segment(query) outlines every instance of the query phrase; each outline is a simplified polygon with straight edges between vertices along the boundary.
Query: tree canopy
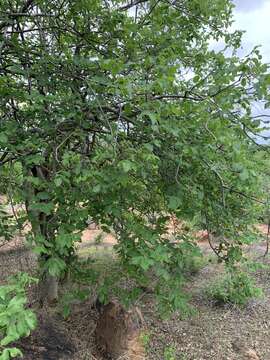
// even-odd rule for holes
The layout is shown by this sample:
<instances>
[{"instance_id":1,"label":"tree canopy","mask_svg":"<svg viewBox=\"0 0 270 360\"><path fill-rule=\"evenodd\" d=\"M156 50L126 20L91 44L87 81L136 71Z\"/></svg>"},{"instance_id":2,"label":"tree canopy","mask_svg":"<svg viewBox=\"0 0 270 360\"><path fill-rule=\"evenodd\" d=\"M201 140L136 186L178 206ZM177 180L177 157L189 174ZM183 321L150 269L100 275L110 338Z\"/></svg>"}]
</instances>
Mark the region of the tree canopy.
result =
<instances>
[{"instance_id":1,"label":"tree canopy","mask_svg":"<svg viewBox=\"0 0 270 360\"><path fill-rule=\"evenodd\" d=\"M257 48L241 59L236 53L241 44L241 31L231 31L233 4L228 0L139 0L131 2L102 0L50 0L2 0L0 6L0 128L0 167L3 191L16 201L24 202L27 210L18 220L19 227L27 220L32 224L32 233L27 236L41 258L41 267L57 278L69 265L77 242L89 216L106 231L114 231L118 240L117 251L125 269L142 284L146 282L146 273L153 272L159 280L156 284L157 293L176 308L182 305L178 290L182 283L182 265L188 255L199 250L187 235L180 233L181 243L172 245L168 239L167 222L171 215L187 220L225 239L235 239L228 244L225 240L215 251L224 261L238 261L245 233L261 202L260 162L253 136L261 131L261 119L252 115L252 104L257 101L269 101L270 76ZM211 45L215 40L225 45L219 52L211 49Z\"/></svg>"}]
</instances>

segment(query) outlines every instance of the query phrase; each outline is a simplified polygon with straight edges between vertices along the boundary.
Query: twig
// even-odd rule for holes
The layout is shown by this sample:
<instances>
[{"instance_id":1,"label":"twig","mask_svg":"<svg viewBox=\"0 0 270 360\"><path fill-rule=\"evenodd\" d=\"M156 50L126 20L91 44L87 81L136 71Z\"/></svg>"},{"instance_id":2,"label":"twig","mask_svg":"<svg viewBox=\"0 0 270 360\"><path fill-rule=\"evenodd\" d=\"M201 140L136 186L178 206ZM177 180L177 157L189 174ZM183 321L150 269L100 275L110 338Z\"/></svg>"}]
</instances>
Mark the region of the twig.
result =
<instances>
[{"instance_id":1,"label":"twig","mask_svg":"<svg viewBox=\"0 0 270 360\"><path fill-rule=\"evenodd\" d=\"M269 216L268 223L268 228L266 238L266 249L264 254L263 257L266 257L269 251L269 242L270 226L270 218Z\"/></svg>"},{"instance_id":2,"label":"twig","mask_svg":"<svg viewBox=\"0 0 270 360\"><path fill-rule=\"evenodd\" d=\"M221 176L217 170L206 161L207 160L202 159L203 162L207 165L210 170L212 170L219 180L220 182L222 194L222 202L224 209L226 206L225 197L225 193L224 189L226 188L223 180Z\"/></svg>"},{"instance_id":3,"label":"twig","mask_svg":"<svg viewBox=\"0 0 270 360\"><path fill-rule=\"evenodd\" d=\"M116 10L123 11L128 10L133 7L143 3L145 3L149 0L139 0L135 1L131 1L131 3L121 7Z\"/></svg>"},{"instance_id":4,"label":"twig","mask_svg":"<svg viewBox=\"0 0 270 360\"><path fill-rule=\"evenodd\" d=\"M155 96L149 99L154 100L171 99L173 100L182 99L196 101L202 101L206 99L201 97L196 97L188 96L187 94L183 95L174 94L170 95L168 94L167 96L166 94L164 95Z\"/></svg>"},{"instance_id":5,"label":"twig","mask_svg":"<svg viewBox=\"0 0 270 360\"><path fill-rule=\"evenodd\" d=\"M59 163L58 155L58 151L63 144L64 146L64 144L74 133L74 131L72 131L60 144L56 147L55 152L55 157L58 163Z\"/></svg>"},{"instance_id":6,"label":"twig","mask_svg":"<svg viewBox=\"0 0 270 360\"><path fill-rule=\"evenodd\" d=\"M180 185L180 183L178 179L179 172L181 163L180 164L180 160L179 162L176 170L175 177L175 179L177 184Z\"/></svg>"},{"instance_id":7,"label":"twig","mask_svg":"<svg viewBox=\"0 0 270 360\"><path fill-rule=\"evenodd\" d=\"M269 199L267 199L268 201L267 200L268 210L268 226L266 238L266 249L264 254L263 257L266 257L267 253L268 255L269 249L269 243L270 227L270 216Z\"/></svg>"},{"instance_id":8,"label":"twig","mask_svg":"<svg viewBox=\"0 0 270 360\"><path fill-rule=\"evenodd\" d=\"M55 14L51 14L39 13L34 14L22 12L19 12L15 13L5 13L4 15L11 17L21 17L19 16L28 17L56 17L56 15Z\"/></svg>"},{"instance_id":9,"label":"twig","mask_svg":"<svg viewBox=\"0 0 270 360\"><path fill-rule=\"evenodd\" d=\"M240 191L234 189L228 186L224 185L224 188L230 191L231 192L235 193L239 195L247 198L261 204L265 205L267 203L258 199L253 196L250 196Z\"/></svg>"},{"instance_id":10,"label":"twig","mask_svg":"<svg viewBox=\"0 0 270 360\"><path fill-rule=\"evenodd\" d=\"M207 237L208 241L210 247L217 256L217 257L223 261L225 260L225 258L219 254L219 253L215 247L214 246L212 242L212 237L209 226L208 221L207 215L205 213L206 227L206 228L208 235Z\"/></svg>"}]
</instances>

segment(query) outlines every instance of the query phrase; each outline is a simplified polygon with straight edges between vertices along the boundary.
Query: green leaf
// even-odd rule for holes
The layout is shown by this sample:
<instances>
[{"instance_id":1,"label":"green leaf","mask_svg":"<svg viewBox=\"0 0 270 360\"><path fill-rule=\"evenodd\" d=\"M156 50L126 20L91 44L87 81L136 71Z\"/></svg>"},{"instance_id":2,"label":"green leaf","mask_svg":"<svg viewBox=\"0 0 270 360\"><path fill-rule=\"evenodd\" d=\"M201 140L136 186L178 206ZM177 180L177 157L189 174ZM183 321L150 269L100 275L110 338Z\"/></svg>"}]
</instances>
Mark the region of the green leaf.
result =
<instances>
[{"instance_id":1,"label":"green leaf","mask_svg":"<svg viewBox=\"0 0 270 360\"><path fill-rule=\"evenodd\" d=\"M49 193L42 191L44 192L40 192L37 194L37 198L41 199L42 200L48 200L50 198Z\"/></svg>"},{"instance_id":2,"label":"green leaf","mask_svg":"<svg viewBox=\"0 0 270 360\"><path fill-rule=\"evenodd\" d=\"M246 181L249 177L249 173L245 168L239 175L239 176L242 181Z\"/></svg>"},{"instance_id":3,"label":"green leaf","mask_svg":"<svg viewBox=\"0 0 270 360\"><path fill-rule=\"evenodd\" d=\"M16 334L18 333L14 334L12 334L4 337L1 341L0 344L1 346L5 346L17 340L20 337Z\"/></svg>"},{"instance_id":4,"label":"green leaf","mask_svg":"<svg viewBox=\"0 0 270 360\"><path fill-rule=\"evenodd\" d=\"M29 329L30 330L34 330L36 328L37 324L37 320L36 316L33 312L29 311L25 313L25 320Z\"/></svg>"},{"instance_id":5,"label":"green leaf","mask_svg":"<svg viewBox=\"0 0 270 360\"><path fill-rule=\"evenodd\" d=\"M0 353L0 360L9 360L10 358L10 354L9 349L4 349L2 353Z\"/></svg>"},{"instance_id":6,"label":"green leaf","mask_svg":"<svg viewBox=\"0 0 270 360\"><path fill-rule=\"evenodd\" d=\"M66 268L66 263L60 258L54 258L52 257L47 261L46 266L48 268L50 275L55 276L60 276L61 272Z\"/></svg>"},{"instance_id":7,"label":"green leaf","mask_svg":"<svg viewBox=\"0 0 270 360\"><path fill-rule=\"evenodd\" d=\"M10 348L9 350L8 348L11 357L13 358L17 357L15 356L23 357L23 355L21 351L22 350L20 350L16 348Z\"/></svg>"},{"instance_id":8,"label":"green leaf","mask_svg":"<svg viewBox=\"0 0 270 360\"><path fill-rule=\"evenodd\" d=\"M5 133L0 133L0 143L4 145L8 143L8 138Z\"/></svg>"},{"instance_id":9,"label":"green leaf","mask_svg":"<svg viewBox=\"0 0 270 360\"><path fill-rule=\"evenodd\" d=\"M29 208L31 210L33 210L45 213L47 215L51 214L53 212L54 208L54 204L50 202L48 203L35 203L30 205Z\"/></svg>"},{"instance_id":10,"label":"green leaf","mask_svg":"<svg viewBox=\"0 0 270 360\"><path fill-rule=\"evenodd\" d=\"M42 254L47 254L49 253L48 249L44 246L35 246L33 249L33 251L34 253L39 255Z\"/></svg>"},{"instance_id":11,"label":"green leaf","mask_svg":"<svg viewBox=\"0 0 270 360\"><path fill-rule=\"evenodd\" d=\"M60 187L62 185L63 181L61 177L58 177L54 179L54 184L55 182L56 187Z\"/></svg>"},{"instance_id":12,"label":"green leaf","mask_svg":"<svg viewBox=\"0 0 270 360\"><path fill-rule=\"evenodd\" d=\"M242 86L246 86L247 81L246 78L242 78L241 80L241 84Z\"/></svg>"},{"instance_id":13,"label":"green leaf","mask_svg":"<svg viewBox=\"0 0 270 360\"><path fill-rule=\"evenodd\" d=\"M11 356L11 358L13 358L18 357L16 356L23 357L23 355L21 351L22 350L20 350L16 348L6 348L2 353L1 355L0 353L0 360L9 360Z\"/></svg>"},{"instance_id":14,"label":"green leaf","mask_svg":"<svg viewBox=\"0 0 270 360\"><path fill-rule=\"evenodd\" d=\"M134 168L134 164L131 161L127 160L122 160L120 163L122 168L125 173L127 173L132 169Z\"/></svg>"},{"instance_id":15,"label":"green leaf","mask_svg":"<svg viewBox=\"0 0 270 360\"><path fill-rule=\"evenodd\" d=\"M95 185L93 188L93 192L95 193L99 193L101 190L101 185L99 184Z\"/></svg>"},{"instance_id":16,"label":"green leaf","mask_svg":"<svg viewBox=\"0 0 270 360\"><path fill-rule=\"evenodd\" d=\"M169 208L172 210L176 210L181 204L181 199L178 197L174 196L170 196L169 199Z\"/></svg>"}]
</instances>

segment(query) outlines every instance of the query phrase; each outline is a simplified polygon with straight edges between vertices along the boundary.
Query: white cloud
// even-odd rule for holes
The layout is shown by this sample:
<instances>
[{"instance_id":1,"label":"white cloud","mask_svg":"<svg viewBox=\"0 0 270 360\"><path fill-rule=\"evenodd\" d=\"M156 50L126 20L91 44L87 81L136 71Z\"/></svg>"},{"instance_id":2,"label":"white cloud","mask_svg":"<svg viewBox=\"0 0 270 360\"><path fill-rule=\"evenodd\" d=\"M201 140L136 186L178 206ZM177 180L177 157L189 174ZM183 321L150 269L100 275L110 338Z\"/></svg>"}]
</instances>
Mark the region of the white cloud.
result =
<instances>
[{"instance_id":1,"label":"white cloud","mask_svg":"<svg viewBox=\"0 0 270 360\"><path fill-rule=\"evenodd\" d=\"M261 45L261 53L265 62L270 62L270 28L269 24L270 20L270 0L266 1L262 4L253 0L253 7L252 11L246 11L242 10L241 6L236 6L235 17L234 15L235 21L233 28L240 30L245 30L246 32L243 37L243 48L247 54L253 47L257 45ZM257 8L255 10L254 6L257 2Z\"/></svg>"}]
</instances>

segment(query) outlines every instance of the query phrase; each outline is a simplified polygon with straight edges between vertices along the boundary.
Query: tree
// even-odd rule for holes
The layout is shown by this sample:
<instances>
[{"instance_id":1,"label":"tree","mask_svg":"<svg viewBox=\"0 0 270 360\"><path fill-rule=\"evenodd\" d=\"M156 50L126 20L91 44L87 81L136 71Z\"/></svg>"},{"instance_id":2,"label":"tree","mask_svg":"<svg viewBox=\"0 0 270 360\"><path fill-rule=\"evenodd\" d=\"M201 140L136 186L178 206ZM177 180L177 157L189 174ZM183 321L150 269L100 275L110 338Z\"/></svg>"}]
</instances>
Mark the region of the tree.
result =
<instances>
[{"instance_id":1,"label":"tree","mask_svg":"<svg viewBox=\"0 0 270 360\"><path fill-rule=\"evenodd\" d=\"M26 220L32 224L32 233L29 237L40 257L40 265L45 278L49 278L48 297L57 298L57 282L60 274L66 270L74 254L74 245L90 216L106 230L114 229L118 240L117 251L125 269L141 283L145 283L150 269L158 278L155 287L166 303L179 307L182 303L178 298L183 278L182 263L198 249L184 234L179 235L184 242L173 246L167 239L167 220L171 214L193 221L224 238L220 247L213 249L226 261L237 260L243 235L255 213L254 199L260 201L259 162L254 161L254 135L260 131L260 121L252 116L253 101L268 101L270 77L257 48L241 60L236 54L241 44L241 31L230 32L233 4L228 0L205 1L193 0L140 0L131 2L98 0L59 1L53 0L2 0L0 7L1 50L0 109L0 166L9 177L9 192L25 203L27 213L19 219L19 226ZM224 49L218 52L210 49L209 44L212 40L224 42ZM226 243L227 238L234 238L234 243Z\"/></svg>"}]
</instances>

